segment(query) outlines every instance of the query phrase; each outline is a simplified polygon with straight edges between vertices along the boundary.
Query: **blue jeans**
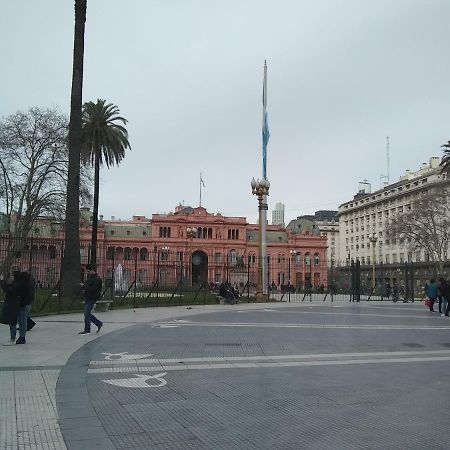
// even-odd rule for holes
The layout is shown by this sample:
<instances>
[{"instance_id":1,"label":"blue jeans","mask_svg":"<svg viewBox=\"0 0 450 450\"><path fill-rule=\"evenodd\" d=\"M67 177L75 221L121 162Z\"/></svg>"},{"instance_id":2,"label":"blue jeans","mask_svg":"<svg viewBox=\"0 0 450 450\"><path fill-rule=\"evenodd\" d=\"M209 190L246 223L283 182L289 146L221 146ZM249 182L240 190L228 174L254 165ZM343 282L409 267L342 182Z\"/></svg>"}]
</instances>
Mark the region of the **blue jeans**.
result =
<instances>
[{"instance_id":1,"label":"blue jeans","mask_svg":"<svg viewBox=\"0 0 450 450\"><path fill-rule=\"evenodd\" d=\"M10 337L12 341L15 341L16 339L17 325L9 325L10 327Z\"/></svg>"},{"instance_id":2,"label":"blue jeans","mask_svg":"<svg viewBox=\"0 0 450 450\"><path fill-rule=\"evenodd\" d=\"M84 312L85 324L84 331L86 332L90 332L90 329L91 321L98 327L102 326L102 322L95 317L95 316L91 314L91 312L95 303L93 302L85 302L84 307Z\"/></svg>"},{"instance_id":3,"label":"blue jeans","mask_svg":"<svg viewBox=\"0 0 450 450\"><path fill-rule=\"evenodd\" d=\"M19 337L25 337L27 329L27 318L31 309L31 305L28 305L20 307L18 315L19 335ZM11 332L11 336L12 338L12 334Z\"/></svg>"}]
</instances>

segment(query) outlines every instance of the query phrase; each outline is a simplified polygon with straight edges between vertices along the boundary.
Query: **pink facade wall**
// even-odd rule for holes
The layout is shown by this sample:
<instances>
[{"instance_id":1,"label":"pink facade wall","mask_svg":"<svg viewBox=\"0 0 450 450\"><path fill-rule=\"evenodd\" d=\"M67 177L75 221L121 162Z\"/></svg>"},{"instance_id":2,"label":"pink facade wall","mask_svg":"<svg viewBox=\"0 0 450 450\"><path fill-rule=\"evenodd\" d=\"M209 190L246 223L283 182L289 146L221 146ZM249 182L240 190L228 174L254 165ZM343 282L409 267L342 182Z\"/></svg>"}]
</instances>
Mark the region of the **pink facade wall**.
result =
<instances>
[{"instance_id":1,"label":"pink facade wall","mask_svg":"<svg viewBox=\"0 0 450 450\"><path fill-rule=\"evenodd\" d=\"M219 214L208 213L204 208L194 208L188 215L180 206L175 212L166 215L153 214L151 220L139 215L128 221L101 221L98 234L98 272L106 278L120 263L130 279L136 277L142 285L150 284L157 278L172 284L182 277L192 278L194 267L193 255L201 255L206 263L202 276L205 282L220 282L228 279L232 281L243 281L248 278L251 283L256 283L258 248L257 235L258 225L248 223L244 217L226 217ZM291 273L291 285L302 286L310 277L314 286L327 285L326 237L306 234L295 235L279 226L268 225L269 284L288 284L288 265ZM38 278L44 281L50 277L52 282L58 277L64 236L61 231L56 235L48 236L49 243L41 243L45 236L39 236L40 243L37 251L32 258L32 268ZM82 267L88 262L91 227L83 221L80 230ZM188 237L186 232L188 227L195 227L198 231L197 237ZM25 249L22 256L22 264L26 268L30 250ZM245 264L245 269L239 270L239 259ZM295 250L298 254L291 256L290 250ZM248 234L254 239L249 240Z\"/></svg>"}]
</instances>

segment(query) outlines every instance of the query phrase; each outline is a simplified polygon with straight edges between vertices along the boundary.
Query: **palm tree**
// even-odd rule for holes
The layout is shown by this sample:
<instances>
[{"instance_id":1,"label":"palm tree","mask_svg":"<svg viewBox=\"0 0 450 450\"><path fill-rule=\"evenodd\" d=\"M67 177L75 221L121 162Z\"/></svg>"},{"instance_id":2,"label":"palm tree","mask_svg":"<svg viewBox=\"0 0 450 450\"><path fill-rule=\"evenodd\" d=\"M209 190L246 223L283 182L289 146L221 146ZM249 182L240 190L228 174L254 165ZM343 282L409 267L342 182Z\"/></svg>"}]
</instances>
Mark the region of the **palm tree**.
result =
<instances>
[{"instance_id":1,"label":"palm tree","mask_svg":"<svg viewBox=\"0 0 450 450\"><path fill-rule=\"evenodd\" d=\"M449 173L450 171L450 141L447 142L447 143L441 146L442 149L443 147L444 156L443 156L440 164L441 166L441 171L444 173Z\"/></svg>"},{"instance_id":2,"label":"palm tree","mask_svg":"<svg viewBox=\"0 0 450 450\"><path fill-rule=\"evenodd\" d=\"M85 159L90 159L91 163L94 167L94 198L90 263L96 265L97 235L99 192L99 178L100 166L105 164L108 168L114 164L118 165L125 156L126 147L131 149L128 139L128 133L125 127L127 120L119 115L119 108L115 105L108 103L104 100L98 99L96 103L92 102L85 103L83 107L83 145L82 154Z\"/></svg>"},{"instance_id":3,"label":"palm tree","mask_svg":"<svg viewBox=\"0 0 450 450\"><path fill-rule=\"evenodd\" d=\"M75 18L72 85L71 90L71 108L68 141L69 154L66 205L65 238L65 249L61 272L61 286L63 293L73 297L77 293L80 276L80 255L79 232L79 221L80 161L81 137L82 95L84 51L84 42L87 0L75 0Z\"/></svg>"}]
</instances>

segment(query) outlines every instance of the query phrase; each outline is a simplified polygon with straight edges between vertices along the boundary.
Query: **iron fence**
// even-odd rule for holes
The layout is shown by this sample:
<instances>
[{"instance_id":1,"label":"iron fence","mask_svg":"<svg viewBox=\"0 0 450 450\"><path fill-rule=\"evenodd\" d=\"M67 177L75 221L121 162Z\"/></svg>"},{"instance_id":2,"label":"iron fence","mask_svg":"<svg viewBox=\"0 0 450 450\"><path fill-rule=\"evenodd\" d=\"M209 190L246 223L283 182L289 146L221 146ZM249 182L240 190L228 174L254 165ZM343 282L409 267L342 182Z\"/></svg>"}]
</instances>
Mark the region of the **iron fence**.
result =
<instances>
[{"instance_id":1,"label":"iron fence","mask_svg":"<svg viewBox=\"0 0 450 450\"><path fill-rule=\"evenodd\" d=\"M152 248L124 247L99 244L97 251L97 270L103 281L102 301L110 303L114 308L217 303L219 286L223 282L229 282L239 292L242 301L254 301L257 289L258 269L258 260L255 256L225 257L216 252L171 253L168 247ZM267 300L284 301L345 301L396 300L413 301L421 298L423 285L433 274L433 267L427 263L380 264L373 266L364 266L356 262L341 265L316 258L312 259L289 258L280 255L264 261L267 266L267 278L264 282ZM14 269L31 272L36 284L36 297L33 307L33 313L60 313L81 310L82 304L81 290L75 298L63 298L60 291L61 264L64 251L63 243L60 239L42 238L30 238L23 242L12 241L8 236L0 237L0 262L4 269L9 271ZM86 266L89 261L90 245L82 244L80 250L80 282L86 277ZM450 266L445 266L445 277L450 271Z\"/></svg>"}]
</instances>

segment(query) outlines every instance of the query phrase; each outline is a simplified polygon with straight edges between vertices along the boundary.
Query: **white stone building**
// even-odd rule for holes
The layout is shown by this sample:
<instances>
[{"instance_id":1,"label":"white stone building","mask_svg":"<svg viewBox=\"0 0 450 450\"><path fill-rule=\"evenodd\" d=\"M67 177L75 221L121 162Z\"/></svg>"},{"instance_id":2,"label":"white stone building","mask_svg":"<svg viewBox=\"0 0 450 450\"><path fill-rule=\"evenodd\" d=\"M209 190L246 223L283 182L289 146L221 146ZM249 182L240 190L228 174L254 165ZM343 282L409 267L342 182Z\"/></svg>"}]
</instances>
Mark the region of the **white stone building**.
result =
<instances>
[{"instance_id":1,"label":"white stone building","mask_svg":"<svg viewBox=\"0 0 450 450\"><path fill-rule=\"evenodd\" d=\"M285 227L284 222L284 218L285 206L283 203L279 202L275 204L275 208L272 212L272 225L279 225L283 227Z\"/></svg>"},{"instance_id":2,"label":"white stone building","mask_svg":"<svg viewBox=\"0 0 450 450\"><path fill-rule=\"evenodd\" d=\"M351 260L358 260L363 264L372 264L375 255L375 263L401 263L407 261L423 261L427 258L423 251L414 252L414 254L408 250L408 242L389 242L386 237L385 228L389 218L396 214L400 214L411 209L411 203L424 191L429 189L438 182L442 182L445 176L440 174L439 164L441 159L433 156L428 163L424 163L420 169L414 172L407 170L397 183L390 184L372 194L366 186L355 195L353 200L343 203L339 208L339 249L340 265L345 264Z\"/></svg>"}]
</instances>

